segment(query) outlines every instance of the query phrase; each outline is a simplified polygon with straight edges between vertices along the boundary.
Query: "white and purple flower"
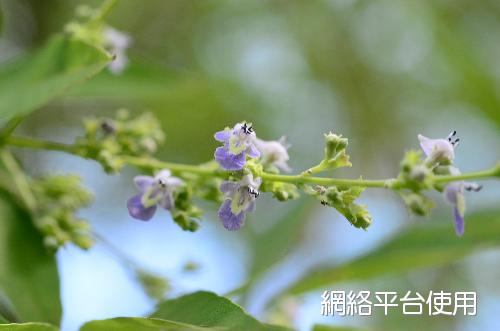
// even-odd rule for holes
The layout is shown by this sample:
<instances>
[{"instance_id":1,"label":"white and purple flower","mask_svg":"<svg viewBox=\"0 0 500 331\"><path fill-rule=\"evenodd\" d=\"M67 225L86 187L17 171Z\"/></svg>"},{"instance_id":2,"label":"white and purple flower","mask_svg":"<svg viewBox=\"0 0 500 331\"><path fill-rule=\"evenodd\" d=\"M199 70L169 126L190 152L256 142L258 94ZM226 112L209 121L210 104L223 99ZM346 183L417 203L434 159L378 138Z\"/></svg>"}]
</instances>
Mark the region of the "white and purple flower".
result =
<instances>
[{"instance_id":1,"label":"white and purple flower","mask_svg":"<svg viewBox=\"0 0 500 331\"><path fill-rule=\"evenodd\" d=\"M465 227L464 219L465 209L465 191L479 191L482 187L476 183L461 181L456 181L446 185L444 193L446 200L453 205L453 210L456 234L461 237L464 233ZM428 138L422 135L418 135L421 147L431 164L432 165L436 165L440 163L451 163L454 158L454 148L457 146L460 139L456 137L456 131L452 131L446 139L434 139ZM459 169L450 165L448 168L450 174L455 176L460 174Z\"/></svg>"},{"instance_id":2,"label":"white and purple flower","mask_svg":"<svg viewBox=\"0 0 500 331\"><path fill-rule=\"evenodd\" d=\"M244 224L246 214L255 210L255 201L259 194L258 190L261 184L261 178L256 178L254 181L252 174L248 174L238 182L224 181L219 188L226 197L218 212L219 219L222 221L224 227L228 230L232 231L240 229Z\"/></svg>"},{"instance_id":3,"label":"white and purple flower","mask_svg":"<svg viewBox=\"0 0 500 331\"><path fill-rule=\"evenodd\" d=\"M453 161L454 157L454 149L458 144L460 140L459 138L456 138L456 131L452 131L446 139L434 139L426 137L420 134L418 136L420 143L421 147L431 164L445 163L447 162L449 163Z\"/></svg>"},{"instance_id":4,"label":"white and purple flower","mask_svg":"<svg viewBox=\"0 0 500 331\"><path fill-rule=\"evenodd\" d=\"M250 123L243 122L235 124L234 128L226 128L225 130L217 132L214 136L217 141L225 143L224 145L217 148L214 155L216 160L220 165L220 166L226 170L241 170L244 166L246 162L246 157L247 155L252 158L256 158L260 157L260 153L256 146L255 147L256 136Z\"/></svg>"},{"instance_id":5,"label":"white and purple flower","mask_svg":"<svg viewBox=\"0 0 500 331\"><path fill-rule=\"evenodd\" d=\"M183 184L182 180L176 177L171 176L171 172L166 169L159 172L155 177L147 176L135 176L134 181L140 193L134 196L128 200L127 205L130 216L143 221L148 221L154 216L158 205L163 208L169 210L174 206L173 191L179 186Z\"/></svg>"},{"instance_id":6,"label":"white and purple flower","mask_svg":"<svg viewBox=\"0 0 500 331\"><path fill-rule=\"evenodd\" d=\"M290 172L291 170L287 163L289 159L288 151L287 150L290 146L286 141L286 139L283 135L279 140L275 141L265 141L257 138L255 142L257 148L261 154L262 163L265 165L272 165L285 172Z\"/></svg>"},{"instance_id":7,"label":"white and purple flower","mask_svg":"<svg viewBox=\"0 0 500 331\"><path fill-rule=\"evenodd\" d=\"M108 69L115 75L121 74L127 65L128 63L128 58L126 54L126 50L131 46L132 42L132 38L128 35L122 32L111 27L106 27L104 31L104 38L106 46L109 50L114 56L113 61L108 65Z\"/></svg>"},{"instance_id":8,"label":"white and purple flower","mask_svg":"<svg viewBox=\"0 0 500 331\"><path fill-rule=\"evenodd\" d=\"M482 186L476 183L461 181L457 181L451 183L446 186L444 191L445 197L448 202L453 205L453 209L455 224L455 228L457 236L461 236L464 234L465 226L464 220L465 208L465 191L477 191L481 190ZM451 175L459 175L460 173L459 169L453 166L449 166L449 171Z\"/></svg>"}]
</instances>

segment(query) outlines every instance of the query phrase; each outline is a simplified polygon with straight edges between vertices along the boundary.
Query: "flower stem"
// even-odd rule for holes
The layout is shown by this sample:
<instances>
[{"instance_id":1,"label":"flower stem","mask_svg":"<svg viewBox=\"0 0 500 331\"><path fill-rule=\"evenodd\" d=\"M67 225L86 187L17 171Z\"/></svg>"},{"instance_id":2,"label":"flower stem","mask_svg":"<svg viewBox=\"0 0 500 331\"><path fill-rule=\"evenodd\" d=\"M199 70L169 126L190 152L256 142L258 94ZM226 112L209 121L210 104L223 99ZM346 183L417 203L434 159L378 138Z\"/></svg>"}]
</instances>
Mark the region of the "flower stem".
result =
<instances>
[{"instance_id":1,"label":"flower stem","mask_svg":"<svg viewBox=\"0 0 500 331\"><path fill-rule=\"evenodd\" d=\"M349 179L318 177L299 175L289 175L273 174L264 172L258 175L265 181L289 183L298 185L303 184L313 184L327 186L356 186L372 188L382 188L393 189L398 187L398 183L397 179L393 178L379 180ZM194 165L166 162L151 158L147 158L126 156L122 156L122 160L127 164L145 170L156 170L166 168L175 173L190 173L202 175L213 176L221 178L227 178L230 173L204 165ZM5 138L4 143L16 147L46 150L51 150L60 151L84 157L82 150L82 146L66 144L24 137L11 136ZM500 162L495 167L486 170L455 175L451 175L435 176L435 183L444 184L450 182L464 180L474 180L485 179L495 177L500 177Z\"/></svg>"},{"instance_id":2,"label":"flower stem","mask_svg":"<svg viewBox=\"0 0 500 331\"><path fill-rule=\"evenodd\" d=\"M62 143L48 141L29 138L19 137L15 136L5 137L5 144L17 147L35 149L60 151L72 154L80 155L78 146L74 145L70 145Z\"/></svg>"},{"instance_id":3,"label":"flower stem","mask_svg":"<svg viewBox=\"0 0 500 331\"><path fill-rule=\"evenodd\" d=\"M12 180L16 186L17 191L24 202L27 208L33 213L36 209L37 203L35 198L32 193L28 181L11 152L5 148L0 151L0 158L6 168L12 177Z\"/></svg>"}]
</instances>

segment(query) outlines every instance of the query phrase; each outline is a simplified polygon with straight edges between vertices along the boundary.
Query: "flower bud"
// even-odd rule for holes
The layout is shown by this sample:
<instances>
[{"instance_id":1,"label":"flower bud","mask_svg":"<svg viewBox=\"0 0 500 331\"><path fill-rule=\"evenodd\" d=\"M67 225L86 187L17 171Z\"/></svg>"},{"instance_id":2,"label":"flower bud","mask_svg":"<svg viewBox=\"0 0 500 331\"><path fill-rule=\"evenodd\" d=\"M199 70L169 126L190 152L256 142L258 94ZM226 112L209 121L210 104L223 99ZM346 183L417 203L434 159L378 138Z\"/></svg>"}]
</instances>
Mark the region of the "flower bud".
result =
<instances>
[{"instance_id":1,"label":"flower bud","mask_svg":"<svg viewBox=\"0 0 500 331\"><path fill-rule=\"evenodd\" d=\"M348 144L348 139L330 132L331 133L325 134L324 133L325 143L325 160L329 160L335 157L337 153L341 152L341 151L345 150Z\"/></svg>"},{"instance_id":2,"label":"flower bud","mask_svg":"<svg viewBox=\"0 0 500 331\"><path fill-rule=\"evenodd\" d=\"M431 210L435 205L433 201L424 196L420 194L414 193L404 194L403 193L402 197L406 205L410 211L414 214L418 216L426 216L430 214Z\"/></svg>"}]
</instances>

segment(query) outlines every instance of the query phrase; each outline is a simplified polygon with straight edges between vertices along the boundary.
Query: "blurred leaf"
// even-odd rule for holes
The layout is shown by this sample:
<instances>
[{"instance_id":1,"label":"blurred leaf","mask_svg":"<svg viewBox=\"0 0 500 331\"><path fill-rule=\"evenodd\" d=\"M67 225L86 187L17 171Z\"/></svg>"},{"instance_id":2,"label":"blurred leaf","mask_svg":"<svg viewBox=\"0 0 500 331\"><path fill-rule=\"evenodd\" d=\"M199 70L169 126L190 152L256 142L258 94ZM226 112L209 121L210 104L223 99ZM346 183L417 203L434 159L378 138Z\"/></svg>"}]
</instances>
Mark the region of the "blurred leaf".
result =
<instances>
[{"instance_id":1,"label":"blurred leaf","mask_svg":"<svg viewBox=\"0 0 500 331\"><path fill-rule=\"evenodd\" d=\"M305 218L311 209L311 199L301 199L293 208L289 208L288 211L281 219L274 223L272 227L263 233L256 235L251 239L251 244L253 248L253 253L254 257L250 273L250 277L259 275L268 268L283 258L294 246L300 239L302 231L307 219Z\"/></svg>"},{"instance_id":2,"label":"blurred leaf","mask_svg":"<svg viewBox=\"0 0 500 331\"><path fill-rule=\"evenodd\" d=\"M201 291L192 294L186 295L176 299L166 301L160 304L156 312L151 315L151 317L165 319L177 322L191 324L197 326L220 328L227 330L251 330L255 331L262 330L280 330L282 331L290 329L284 327L265 325L249 315L239 306L233 303L227 298L218 296L214 293Z\"/></svg>"},{"instance_id":3,"label":"blurred leaf","mask_svg":"<svg viewBox=\"0 0 500 331\"><path fill-rule=\"evenodd\" d=\"M351 327L344 327L325 325L314 325L312 331L357 331L366 330L364 329L357 328Z\"/></svg>"},{"instance_id":4,"label":"blurred leaf","mask_svg":"<svg viewBox=\"0 0 500 331\"><path fill-rule=\"evenodd\" d=\"M191 325L158 319L150 318L145 318L122 317L105 320L92 321L83 325L80 331L163 331L196 330L204 330L208 331L213 330L222 330L218 328L208 328Z\"/></svg>"},{"instance_id":5,"label":"blurred leaf","mask_svg":"<svg viewBox=\"0 0 500 331\"><path fill-rule=\"evenodd\" d=\"M238 293L246 291L251 288L254 283L272 266L283 259L300 239L307 215L310 211L311 207L311 199L300 199L287 213L274 223L272 227L261 233L251 233L249 240L252 252L253 258L247 282L241 287L231 293Z\"/></svg>"},{"instance_id":6,"label":"blurred leaf","mask_svg":"<svg viewBox=\"0 0 500 331\"><path fill-rule=\"evenodd\" d=\"M485 212L468 215L466 221L468 225L465 235L460 238L456 238L451 219L447 222L436 222L432 224L426 222L400 233L378 248L361 257L337 266L320 268L311 272L291 286L287 291L296 294L318 289L325 289L328 285L344 281L353 281L366 280L387 274L407 272L419 268L448 264L480 249L496 246L500 246L500 211L496 211Z\"/></svg>"},{"instance_id":7,"label":"blurred leaf","mask_svg":"<svg viewBox=\"0 0 500 331\"><path fill-rule=\"evenodd\" d=\"M0 4L0 34L3 30L3 14L1 2Z\"/></svg>"},{"instance_id":8,"label":"blurred leaf","mask_svg":"<svg viewBox=\"0 0 500 331\"><path fill-rule=\"evenodd\" d=\"M65 92L68 88L97 74L109 63L110 57L103 51L80 41L58 36L50 40L46 46L32 54L0 67L0 119L7 119L16 115L28 113L42 106Z\"/></svg>"},{"instance_id":9,"label":"blurred leaf","mask_svg":"<svg viewBox=\"0 0 500 331\"><path fill-rule=\"evenodd\" d=\"M21 321L44 321L59 325L61 316L61 310L58 273L55 256L47 251L42 241L42 237L32 225L30 216L20 209L9 204L5 194L0 201L0 213L2 220L0 227L0 287L9 299L13 306L16 314Z\"/></svg>"},{"instance_id":10,"label":"blurred leaf","mask_svg":"<svg viewBox=\"0 0 500 331\"><path fill-rule=\"evenodd\" d=\"M57 331L60 329L52 325L44 323L24 323L22 324L6 324L0 325L0 331Z\"/></svg>"}]
</instances>

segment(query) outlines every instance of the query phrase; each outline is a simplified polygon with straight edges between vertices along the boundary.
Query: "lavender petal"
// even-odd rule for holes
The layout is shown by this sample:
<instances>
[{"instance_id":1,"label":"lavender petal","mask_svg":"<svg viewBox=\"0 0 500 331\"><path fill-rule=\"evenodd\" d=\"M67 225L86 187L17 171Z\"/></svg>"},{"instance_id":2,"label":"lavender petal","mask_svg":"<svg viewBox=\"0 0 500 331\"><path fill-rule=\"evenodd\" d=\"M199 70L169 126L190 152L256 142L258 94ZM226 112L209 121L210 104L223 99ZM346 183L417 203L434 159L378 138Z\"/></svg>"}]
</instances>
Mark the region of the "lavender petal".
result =
<instances>
[{"instance_id":1,"label":"lavender petal","mask_svg":"<svg viewBox=\"0 0 500 331\"><path fill-rule=\"evenodd\" d=\"M163 208L169 210L173 207L175 203L174 201L172 192L168 191L168 193L167 191L161 199L160 198L159 205Z\"/></svg>"},{"instance_id":2,"label":"lavender petal","mask_svg":"<svg viewBox=\"0 0 500 331\"><path fill-rule=\"evenodd\" d=\"M231 196L230 197L234 196L240 185L238 183L229 181L224 181L220 186L220 191L227 196Z\"/></svg>"},{"instance_id":3,"label":"lavender petal","mask_svg":"<svg viewBox=\"0 0 500 331\"><path fill-rule=\"evenodd\" d=\"M260 157L261 153L260 152L254 144L250 144L247 149L246 151L247 155L251 157L252 158L256 158Z\"/></svg>"},{"instance_id":4,"label":"lavender petal","mask_svg":"<svg viewBox=\"0 0 500 331\"><path fill-rule=\"evenodd\" d=\"M141 192L145 192L148 188L154 184L154 178L150 176L137 176L135 177L134 178L134 182L137 187L140 191Z\"/></svg>"},{"instance_id":5,"label":"lavender petal","mask_svg":"<svg viewBox=\"0 0 500 331\"><path fill-rule=\"evenodd\" d=\"M463 215L461 215L461 214L456 206L455 205L454 210L455 228L457 236L462 236L464 233L465 224Z\"/></svg>"},{"instance_id":6,"label":"lavender petal","mask_svg":"<svg viewBox=\"0 0 500 331\"><path fill-rule=\"evenodd\" d=\"M231 211L231 200L228 199L222 204L219 210L218 214L219 218L222 222L224 227L228 230L232 231L239 230L243 226L245 218L245 213L241 211L238 215L234 215Z\"/></svg>"},{"instance_id":7,"label":"lavender petal","mask_svg":"<svg viewBox=\"0 0 500 331\"><path fill-rule=\"evenodd\" d=\"M142 192L141 194L136 195L127 201L127 205L130 216L134 218L139 220L146 221L150 220L154 215L157 208L156 205L148 208L145 208L142 204L141 200L142 196Z\"/></svg>"},{"instance_id":8,"label":"lavender petal","mask_svg":"<svg viewBox=\"0 0 500 331\"><path fill-rule=\"evenodd\" d=\"M224 147L218 147L214 154L215 160L219 163L221 167L227 170L241 170L244 166L246 162L245 153L241 153L237 155L234 155L229 152L228 148Z\"/></svg>"},{"instance_id":9,"label":"lavender petal","mask_svg":"<svg viewBox=\"0 0 500 331\"><path fill-rule=\"evenodd\" d=\"M223 131L216 132L214 136L215 139L220 142L228 142L230 138L231 134L231 130L221 130Z\"/></svg>"}]
</instances>

